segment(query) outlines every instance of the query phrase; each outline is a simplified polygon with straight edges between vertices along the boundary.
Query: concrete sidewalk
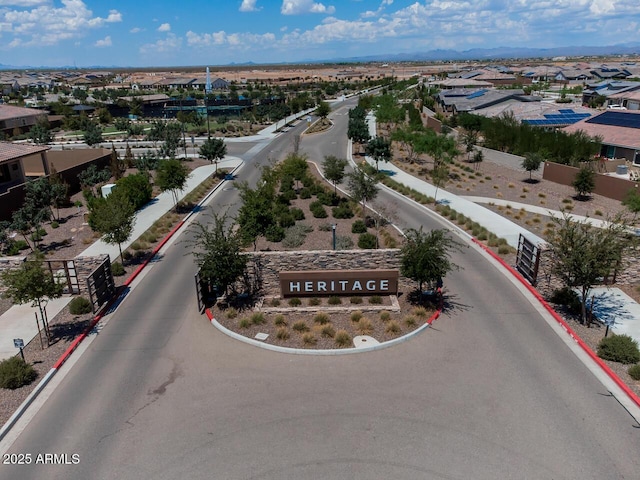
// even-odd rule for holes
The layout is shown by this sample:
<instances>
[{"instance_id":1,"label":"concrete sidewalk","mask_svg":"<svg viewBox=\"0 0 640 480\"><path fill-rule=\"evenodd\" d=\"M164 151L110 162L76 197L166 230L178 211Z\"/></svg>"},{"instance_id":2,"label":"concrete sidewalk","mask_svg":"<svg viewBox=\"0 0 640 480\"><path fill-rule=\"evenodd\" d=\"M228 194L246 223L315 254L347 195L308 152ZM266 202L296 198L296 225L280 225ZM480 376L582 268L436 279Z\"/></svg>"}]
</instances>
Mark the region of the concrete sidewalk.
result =
<instances>
[{"instance_id":1,"label":"concrete sidewalk","mask_svg":"<svg viewBox=\"0 0 640 480\"><path fill-rule=\"evenodd\" d=\"M146 231L160 218L174 207L172 192L163 192L155 198L142 209L136 213L136 220L133 233L128 241L122 244L123 251L127 248ZM178 198L181 200L201 183L213 174L216 169L216 165L206 165L193 170L187 181L187 186L180 193ZM112 262L119 256L119 252L118 245L110 245L100 239L77 256L95 256L108 253ZM218 168L234 169L242 163L242 159L228 156L218 163Z\"/></svg>"},{"instance_id":2,"label":"concrete sidewalk","mask_svg":"<svg viewBox=\"0 0 640 480\"><path fill-rule=\"evenodd\" d=\"M19 353L19 349L14 347L13 339L19 338L23 339L25 346L38 334L37 324L35 318L35 313L39 312L37 307L32 307L28 304L16 305L12 307L0 317L0 360L9 358ZM51 319L56 316L73 298L69 296L63 296L63 297L49 301L46 307L47 317Z\"/></svg>"}]
</instances>

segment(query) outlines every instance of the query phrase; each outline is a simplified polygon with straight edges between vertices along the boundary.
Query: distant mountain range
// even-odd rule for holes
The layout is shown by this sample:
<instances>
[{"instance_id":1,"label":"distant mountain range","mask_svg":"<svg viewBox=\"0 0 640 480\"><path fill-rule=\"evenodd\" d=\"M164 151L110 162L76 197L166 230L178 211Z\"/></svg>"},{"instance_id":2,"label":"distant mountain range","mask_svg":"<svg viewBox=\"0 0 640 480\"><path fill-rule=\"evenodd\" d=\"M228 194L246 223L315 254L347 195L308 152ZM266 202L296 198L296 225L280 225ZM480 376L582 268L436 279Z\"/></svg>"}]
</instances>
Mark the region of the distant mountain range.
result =
<instances>
[{"instance_id":1,"label":"distant mountain range","mask_svg":"<svg viewBox=\"0 0 640 480\"><path fill-rule=\"evenodd\" d=\"M640 43L629 43L609 46L572 46L549 48L508 47L486 48L479 48L462 51L438 49L421 52L390 54L385 54L317 60L303 60L295 62L281 62L285 64L315 63L313 64L333 63L399 62L448 61L477 60L481 61L505 59L522 59L572 57L625 55L640 55ZM81 67L71 66L16 66L0 64L0 70L44 69L48 70L61 69L102 69L135 68L130 66L85 66ZM250 61L238 63L232 62L226 65L235 67L244 66L255 66L260 64Z\"/></svg>"},{"instance_id":2,"label":"distant mountain range","mask_svg":"<svg viewBox=\"0 0 640 480\"><path fill-rule=\"evenodd\" d=\"M507 47L487 48L479 48L462 51L438 49L421 52L375 55L337 59L330 60L333 62L377 62L381 61L392 62L445 61L515 59L598 56L621 55L640 55L640 44L623 44L599 47L593 46L575 46L548 48Z\"/></svg>"}]
</instances>

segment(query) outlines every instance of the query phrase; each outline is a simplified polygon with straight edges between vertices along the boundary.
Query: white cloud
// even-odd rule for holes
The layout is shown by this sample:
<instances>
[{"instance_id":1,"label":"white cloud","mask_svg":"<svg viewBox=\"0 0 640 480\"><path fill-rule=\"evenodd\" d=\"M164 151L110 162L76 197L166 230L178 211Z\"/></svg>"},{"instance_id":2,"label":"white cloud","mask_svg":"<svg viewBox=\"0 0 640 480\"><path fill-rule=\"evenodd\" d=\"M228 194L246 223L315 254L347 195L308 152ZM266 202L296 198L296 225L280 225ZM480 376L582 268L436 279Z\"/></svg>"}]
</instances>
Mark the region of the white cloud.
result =
<instances>
[{"instance_id":1,"label":"white cloud","mask_svg":"<svg viewBox=\"0 0 640 480\"><path fill-rule=\"evenodd\" d=\"M112 41L111 36L107 36L103 39L99 40L95 42L94 46L99 47L108 47L112 46Z\"/></svg>"},{"instance_id":2,"label":"white cloud","mask_svg":"<svg viewBox=\"0 0 640 480\"><path fill-rule=\"evenodd\" d=\"M157 31L162 32L169 32L171 29L171 27L169 23L162 23L157 29Z\"/></svg>"},{"instance_id":3,"label":"white cloud","mask_svg":"<svg viewBox=\"0 0 640 480\"><path fill-rule=\"evenodd\" d=\"M132 28L129 32L133 34L135 34L140 32L143 30L139 27L136 27Z\"/></svg>"},{"instance_id":4,"label":"white cloud","mask_svg":"<svg viewBox=\"0 0 640 480\"><path fill-rule=\"evenodd\" d=\"M228 33L224 31L220 31L211 33L198 34L189 30L186 34L188 47L198 47L202 48L214 46L220 46L225 45L240 50L246 50L258 48L268 48L276 42L276 36L272 33L259 34L247 33Z\"/></svg>"},{"instance_id":5,"label":"white cloud","mask_svg":"<svg viewBox=\"0 0 640 480\"><path fill-rule=\"evenodd\" d=\"M140 51L142 54L157 53L175 53L179 51L182 46L182 38L178 37L172 33L168 33L166 39L161 39L155 42L156 43L146 44L140 47Z\"/></svg>"},{"instance_id":6,"label":"white cloud","mask_svg":"<svg viewBox=\"0 0 640 480\"><path fill-rule=\"evenodd\" d=\"M261 10L261 8L257 7L256 4L256 0L242 0L242 3L239 9L240 12L255 12Z\"/></svg>"},{"instance_id":7,"label":"white cloud","mask_svg":"<svg viewBox=\"0 0 640 480\"><path fill-rule=\"evenodd\" d=\"M122 21L122 14L116 10L110 10L107 18L95 17L82 0L62 0L62 7L57 8L48 1L44 3L33 0L10 1L11 5L27 9L6 9L0 10L0 23L10 25L14 36L9 45L34 46L54 45L64 40L82 37L87 34L87 30L101 28L108 24ZM10 4L6 0L4 4Z\"/></svg>"},{"instance_id":8,"label":"white cloud","mask_svg":"<svg viewBox=\"0 0 640 480\"><path fill-rule=\"evenodd\" d=\"M334 6L328 6L328 7L321 3L316 3L311 0L283 0L281 8L281 13L284 15L296 15L308 13L317 13L332 14L336 11Z\"/></svg>"},{"instance_id":9,"label":"white cloud","mask_svg":"<svg viewBox=\"0 0 640 480\"><path fill-rule=\"evenodd\" d=\"M49 0L0 0L0 6L13 6L25 8L34 6L49 3Z\"/></svg>"}]
</instances>

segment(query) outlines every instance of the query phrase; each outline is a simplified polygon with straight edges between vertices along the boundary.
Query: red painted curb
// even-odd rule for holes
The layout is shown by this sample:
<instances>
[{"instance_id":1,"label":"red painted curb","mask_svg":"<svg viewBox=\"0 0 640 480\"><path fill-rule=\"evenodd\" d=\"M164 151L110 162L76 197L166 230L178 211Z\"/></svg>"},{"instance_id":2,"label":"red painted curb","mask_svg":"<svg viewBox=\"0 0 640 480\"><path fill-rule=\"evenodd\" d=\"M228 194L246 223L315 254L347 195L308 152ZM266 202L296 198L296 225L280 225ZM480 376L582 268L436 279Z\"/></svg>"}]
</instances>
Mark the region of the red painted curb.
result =
<instances>
[{"instance_id":1,"label":"red painted curb","mask_svg":"<svg viewBox=\"0 0 640 480\"><path fill-rule=\"evenodd\" d=\"M523 284L536 298L554 318L570 336L589 356L627 395L636 405L640 407L640 397L633 392L628 385L623 382L610 368L603 360L599 358L593 350L581 339L540 294L537 290L524 279L514 268L509 265L493 251L475 238L471 240L478 245L486 252L496 260Z\"/></svg>"},{"instance_id":2,"label":"red painted curb","mask_svg":"<svg viewBox=\"0 0 640 480\"><path fill-rule=\"evenodd\" d=\"M62 366L77 347L87 336L108 310L117 299L117 297L108 302L94 318L87 328L77 337L74 340L58 359L51 369L57 370ZM157 253L178 230L184 225L185 221L181 220L160 242L154 249L144 262L134 270L127 280L122 284L126 287L129 286Z\"/></svg>"}]
</instances>

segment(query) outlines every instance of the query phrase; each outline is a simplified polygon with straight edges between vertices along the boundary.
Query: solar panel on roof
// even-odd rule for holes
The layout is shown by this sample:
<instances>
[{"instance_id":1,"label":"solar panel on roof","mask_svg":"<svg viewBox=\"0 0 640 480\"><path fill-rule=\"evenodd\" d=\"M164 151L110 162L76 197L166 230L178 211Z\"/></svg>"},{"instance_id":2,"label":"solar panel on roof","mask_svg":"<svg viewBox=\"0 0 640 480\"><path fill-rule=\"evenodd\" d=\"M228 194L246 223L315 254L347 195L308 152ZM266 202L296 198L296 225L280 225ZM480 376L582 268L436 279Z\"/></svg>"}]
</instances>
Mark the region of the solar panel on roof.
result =
<instances>
[{"instance_id":1,"label":"solar panel on roof","mask_svg":"<svg viewBox=\"0 0 640 480\"><path fill-rule=\"evenodd\" d=\"M467 96L466 99L472 99L477 98L484 95L487 91L488 90L480 90L478 91L473 93Z\"/></svg>"},{"instance_id":2,"label":"solar panel on roof","mask_svg":"<svg viewBox=\"0 0 640 480\"><path fill-rule=\"evenodd\" d=\"M640 114L628 113L620 111L607 111L586 121L588 123L620 127L640 129Z\"/></svg>"},{"instance_id":3,"label":"solar panel on roof","mask_svg":"<svg viewBox=\"0 0 640 480\"><path fill-rule=\"evenodd\" d=\"M575 112L571 109L558 109L559 113L564 114L574 114Z\"/></svg>"}]
</instances>

